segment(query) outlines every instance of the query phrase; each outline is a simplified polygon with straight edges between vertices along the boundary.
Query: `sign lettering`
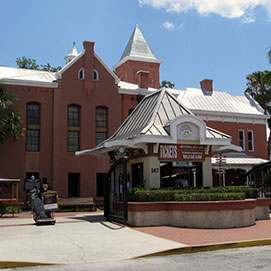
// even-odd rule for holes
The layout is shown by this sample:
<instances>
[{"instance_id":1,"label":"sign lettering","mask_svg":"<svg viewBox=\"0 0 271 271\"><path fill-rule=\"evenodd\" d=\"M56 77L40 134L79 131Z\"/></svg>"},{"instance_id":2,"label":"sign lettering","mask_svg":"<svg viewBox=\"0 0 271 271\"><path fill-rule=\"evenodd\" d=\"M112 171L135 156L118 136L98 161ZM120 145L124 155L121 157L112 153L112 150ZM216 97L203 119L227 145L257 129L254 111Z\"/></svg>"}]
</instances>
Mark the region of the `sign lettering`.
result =
<instances>
[{"instance_id":1,"label":"sign lettering","mask_svg":"<svg viewBox=\"0 0 271 271\"><path fill-rule=\"evenodd\" d=\"M159 155L160 153L160 159L172 160L176 160L178 157L178 150L177 145L160 145L160 150Z\"/></svg>"},{"instance_id":2,"label":"sign lettering","mask_svg":"<svg viewBox=\"0 0 271 271\"><path fill-rule=\"evenodd\" d=\"M205 160L205 146L198 145L194 145L166 144L160 144L159 147L159 160L169 160L174 161L178 160L181 161L195 161L199 162Z\"/></svg>"}]
</instances>

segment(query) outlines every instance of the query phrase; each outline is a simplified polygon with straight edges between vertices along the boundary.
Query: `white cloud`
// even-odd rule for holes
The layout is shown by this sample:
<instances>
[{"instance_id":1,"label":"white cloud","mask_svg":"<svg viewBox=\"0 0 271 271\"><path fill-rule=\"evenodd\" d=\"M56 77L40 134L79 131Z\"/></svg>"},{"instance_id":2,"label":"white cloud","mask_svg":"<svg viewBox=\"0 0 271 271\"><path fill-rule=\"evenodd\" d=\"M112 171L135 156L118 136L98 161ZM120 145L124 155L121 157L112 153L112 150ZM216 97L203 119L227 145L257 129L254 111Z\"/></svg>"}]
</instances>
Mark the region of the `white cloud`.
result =
<instances>
[{"instance_id":1,"label":"white cloud","mask_svg":"<svg viewBox=\"0 0 271 271\"><path fill-rule=\"evenodd\" d=\"M169 21L163 23L163 27L169 30L174 28L174 24L171 22L167 22Z\"/></svg>"},{"instance_id":2,"label":"white cloud","mask_svg":"<svg viewBox=\"0 0 271 271\"><path fill-rule=\"evenodd\" d=\"M154 8L167 10L165 11L170 12L174 12L178 13L182 12L186 12L192 9L197 10L200 14L205 15L212 13L228 18L241 18L244 23L250 23L255 21L255 17L254 10L255 7L260 7L265 8L267 12L269 17L271 18L271 0L138 0L140 6L147 5L153 6Z\"/></svg>"}]
</instances>

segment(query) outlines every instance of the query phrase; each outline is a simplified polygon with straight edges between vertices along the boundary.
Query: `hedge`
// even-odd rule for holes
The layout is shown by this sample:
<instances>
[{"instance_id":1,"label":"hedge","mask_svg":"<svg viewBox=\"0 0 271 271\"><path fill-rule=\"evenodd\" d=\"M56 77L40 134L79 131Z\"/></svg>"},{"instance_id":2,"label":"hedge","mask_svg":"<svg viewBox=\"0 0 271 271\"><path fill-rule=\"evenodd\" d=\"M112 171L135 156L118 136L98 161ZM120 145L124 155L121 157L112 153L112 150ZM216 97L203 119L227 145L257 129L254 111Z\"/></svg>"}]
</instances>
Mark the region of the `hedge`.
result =
<instances>
[{"instance_id":1,"label":"hedge","mask_svg":"<svg viewBox=\"0 0 271 271\"><path fill-rule=\"evenodd\" d=\"M242 200L246 198L258 198L258 189L245 186L230 186L228 187L221 187L201 188L175 189L170 188L168 189L155 189L133 188L128 189L128 200L136 202L153 201L207 201L238 200Z\"/></svg>"},{"instance_id":2,"label":"hedge","mask_svg":"<svg viewBox=\"0 0 271 271\"><path fill-rule=\"evenodd\" d=\"M182 194L176 194L175 197L175 201L218 201L237 200L244 200L245 198L245 193L241 193L207 193L199 194L201 193Z\"/></svg>"}]
</instances>

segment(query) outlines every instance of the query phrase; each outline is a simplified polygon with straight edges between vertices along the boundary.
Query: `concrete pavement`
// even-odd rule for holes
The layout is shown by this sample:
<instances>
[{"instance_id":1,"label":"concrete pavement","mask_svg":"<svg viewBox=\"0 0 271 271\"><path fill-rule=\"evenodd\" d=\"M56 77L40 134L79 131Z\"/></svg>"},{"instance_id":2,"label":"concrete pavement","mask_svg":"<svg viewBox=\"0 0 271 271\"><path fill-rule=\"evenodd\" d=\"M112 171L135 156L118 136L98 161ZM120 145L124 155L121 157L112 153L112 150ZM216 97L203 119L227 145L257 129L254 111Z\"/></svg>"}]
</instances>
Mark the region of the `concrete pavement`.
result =
<instances>
[{"instance_id":1,"label":"concrete pavement","mask_svg":"<svg viewBox=\"0 0 271 271\"><path fill-rule=\"evenodd\" d=\"M61 263L70 264L98 262L133 258L142 255L156 252L167 249L171 249L181 247L186 245L180 243L154 236L112 223L106 221L101 213L92 213L88 214L78 214L74 216L60 217L56 218L56 225L36 226L32 218L6 218L0 219L0 261L36 262L47 263Z\"/></svg>"},{"instance_id":2,"label":"concrete pavement","mask_svg":"<svg viewBox=\"0 0 271 271\"><path fill-rule=\"evenodd\" d=\"M254 226L236 229L191 229L165 226L159 227L137 227L133 228L105 221L102 213L56 213L56 225L40 226L35 225L31 214L21 214L17 215L13 218L7 216L0 219L0 266L5 262L26 262L68 264L69 265L112 262L134 258L146 255L158 256L179 254L218 249L271 244L271 220L258 221ZM26 266L23 264L17 266Z\"/></svg>"}]
</instances>

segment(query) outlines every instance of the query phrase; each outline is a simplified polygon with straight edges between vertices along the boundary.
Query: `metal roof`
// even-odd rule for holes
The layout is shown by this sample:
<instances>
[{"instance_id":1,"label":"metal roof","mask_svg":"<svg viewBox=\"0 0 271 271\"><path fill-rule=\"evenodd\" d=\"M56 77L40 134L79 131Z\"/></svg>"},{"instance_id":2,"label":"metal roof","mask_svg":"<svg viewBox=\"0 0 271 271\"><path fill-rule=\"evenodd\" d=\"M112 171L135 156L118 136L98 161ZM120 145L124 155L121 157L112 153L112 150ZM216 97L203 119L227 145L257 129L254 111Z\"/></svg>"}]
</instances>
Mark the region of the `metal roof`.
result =
<instances>
[{"instance_id":1,"label":"metal roof","mask_svg":"<svg viewBox=\"0 0 271 271\"><path fill-rule=\"evenodd\" d=\"M161 63L162 61L157 59L151 49L138 26L139 25L136 25L134 30L123 53L121 57L119 62L113 67L117 67L127 60L147 61L148 62Z\"/></svg>"},{"instance_id":2,"label":"metal roof","mask_svg":"<svg viewBox=\"0 0 271 271\"><path fill-rule=\"evenodd\" d=\"M168 135L164 127L168 125L171 120L180 115L187 114L193 114L180 103L165 89L162 89L152 94L145 96L141 102L128 117L112 137L107 140L124 140L133 138L139 135Z\"/></svg>"},{"instance_id":3,"label":"metal roof","mask_svg":"<svg viewBox=\"0 0 271 271\"><path fill-rule=\"evenodd\" d=\"M198 88L187 88L187 91L179 90L178 100L182 102L185 106L194 112L199 111L208 111L230 113L251 114L260 116L260 115L264 116L264 112L262 108L255 102L255 100L248 96L239 96L230 94L224 91L213 90L212 94L206 94L202 89Z\"/></svg>"},{"instance_id":4,"label":"metal roof","mask_svg":"<svg viewBox=\"0 0 271 271\"><path fill-rule=\"evenodd\" d=\"M226 162L221 166L226 168L236 166L252 166L268 162L269 160L254 157L246 154L247 153L241 153L237 152L235 153L226 153L222 155L226 158L224 158L224 162ZM219 163L217 161L216 157L212 157L212 164L213 168L215 166L219 167Z\"/></svg>"},{"instance_id":5,"label":"metal roof","mask_svg":"<svg viewBox=\"0 0 271 271\"><path fill-rule=\"evenodd\" d=\"M182 115L194 115L173 96L166 88L164 88L144 97L144 98L113 135L101 143L91 150L85 150L75 153L78 155L100 152L98 151L112 144L126 145L124 142L131 141L142 136L148 137L149 136L154 136L170 138L170 131L169 129L171 121ZM206 138L211 139L225 139L229 140L231 137L212 128L206 127Z\"/></svg>"},{"instance_id":6,"label":"metal roof","mask_svg":"<svg viewBox=\"0 0 271 271\"><path fill-rule=\"evenodd\" d=\"M133 32L125 49L121 57L121 59L122 59L128 56L132 56L146 58L150 58L156 60L157 60L150 47L147 42L138 26L137 24Z\"/></svg>"},{"instance_id":7,"label":"metal roof","mask_svg":"<svg viewBox=\"0 0 271 271\"><path fill-rule=\"evenodd\" d=\"M0 66L0 80L8 79L17 80L23 80L36 81L49 83L55 81L57 78L57 73L42 71L37 70L25 69L10 67Z\"/></svg>"}]
</instances>

